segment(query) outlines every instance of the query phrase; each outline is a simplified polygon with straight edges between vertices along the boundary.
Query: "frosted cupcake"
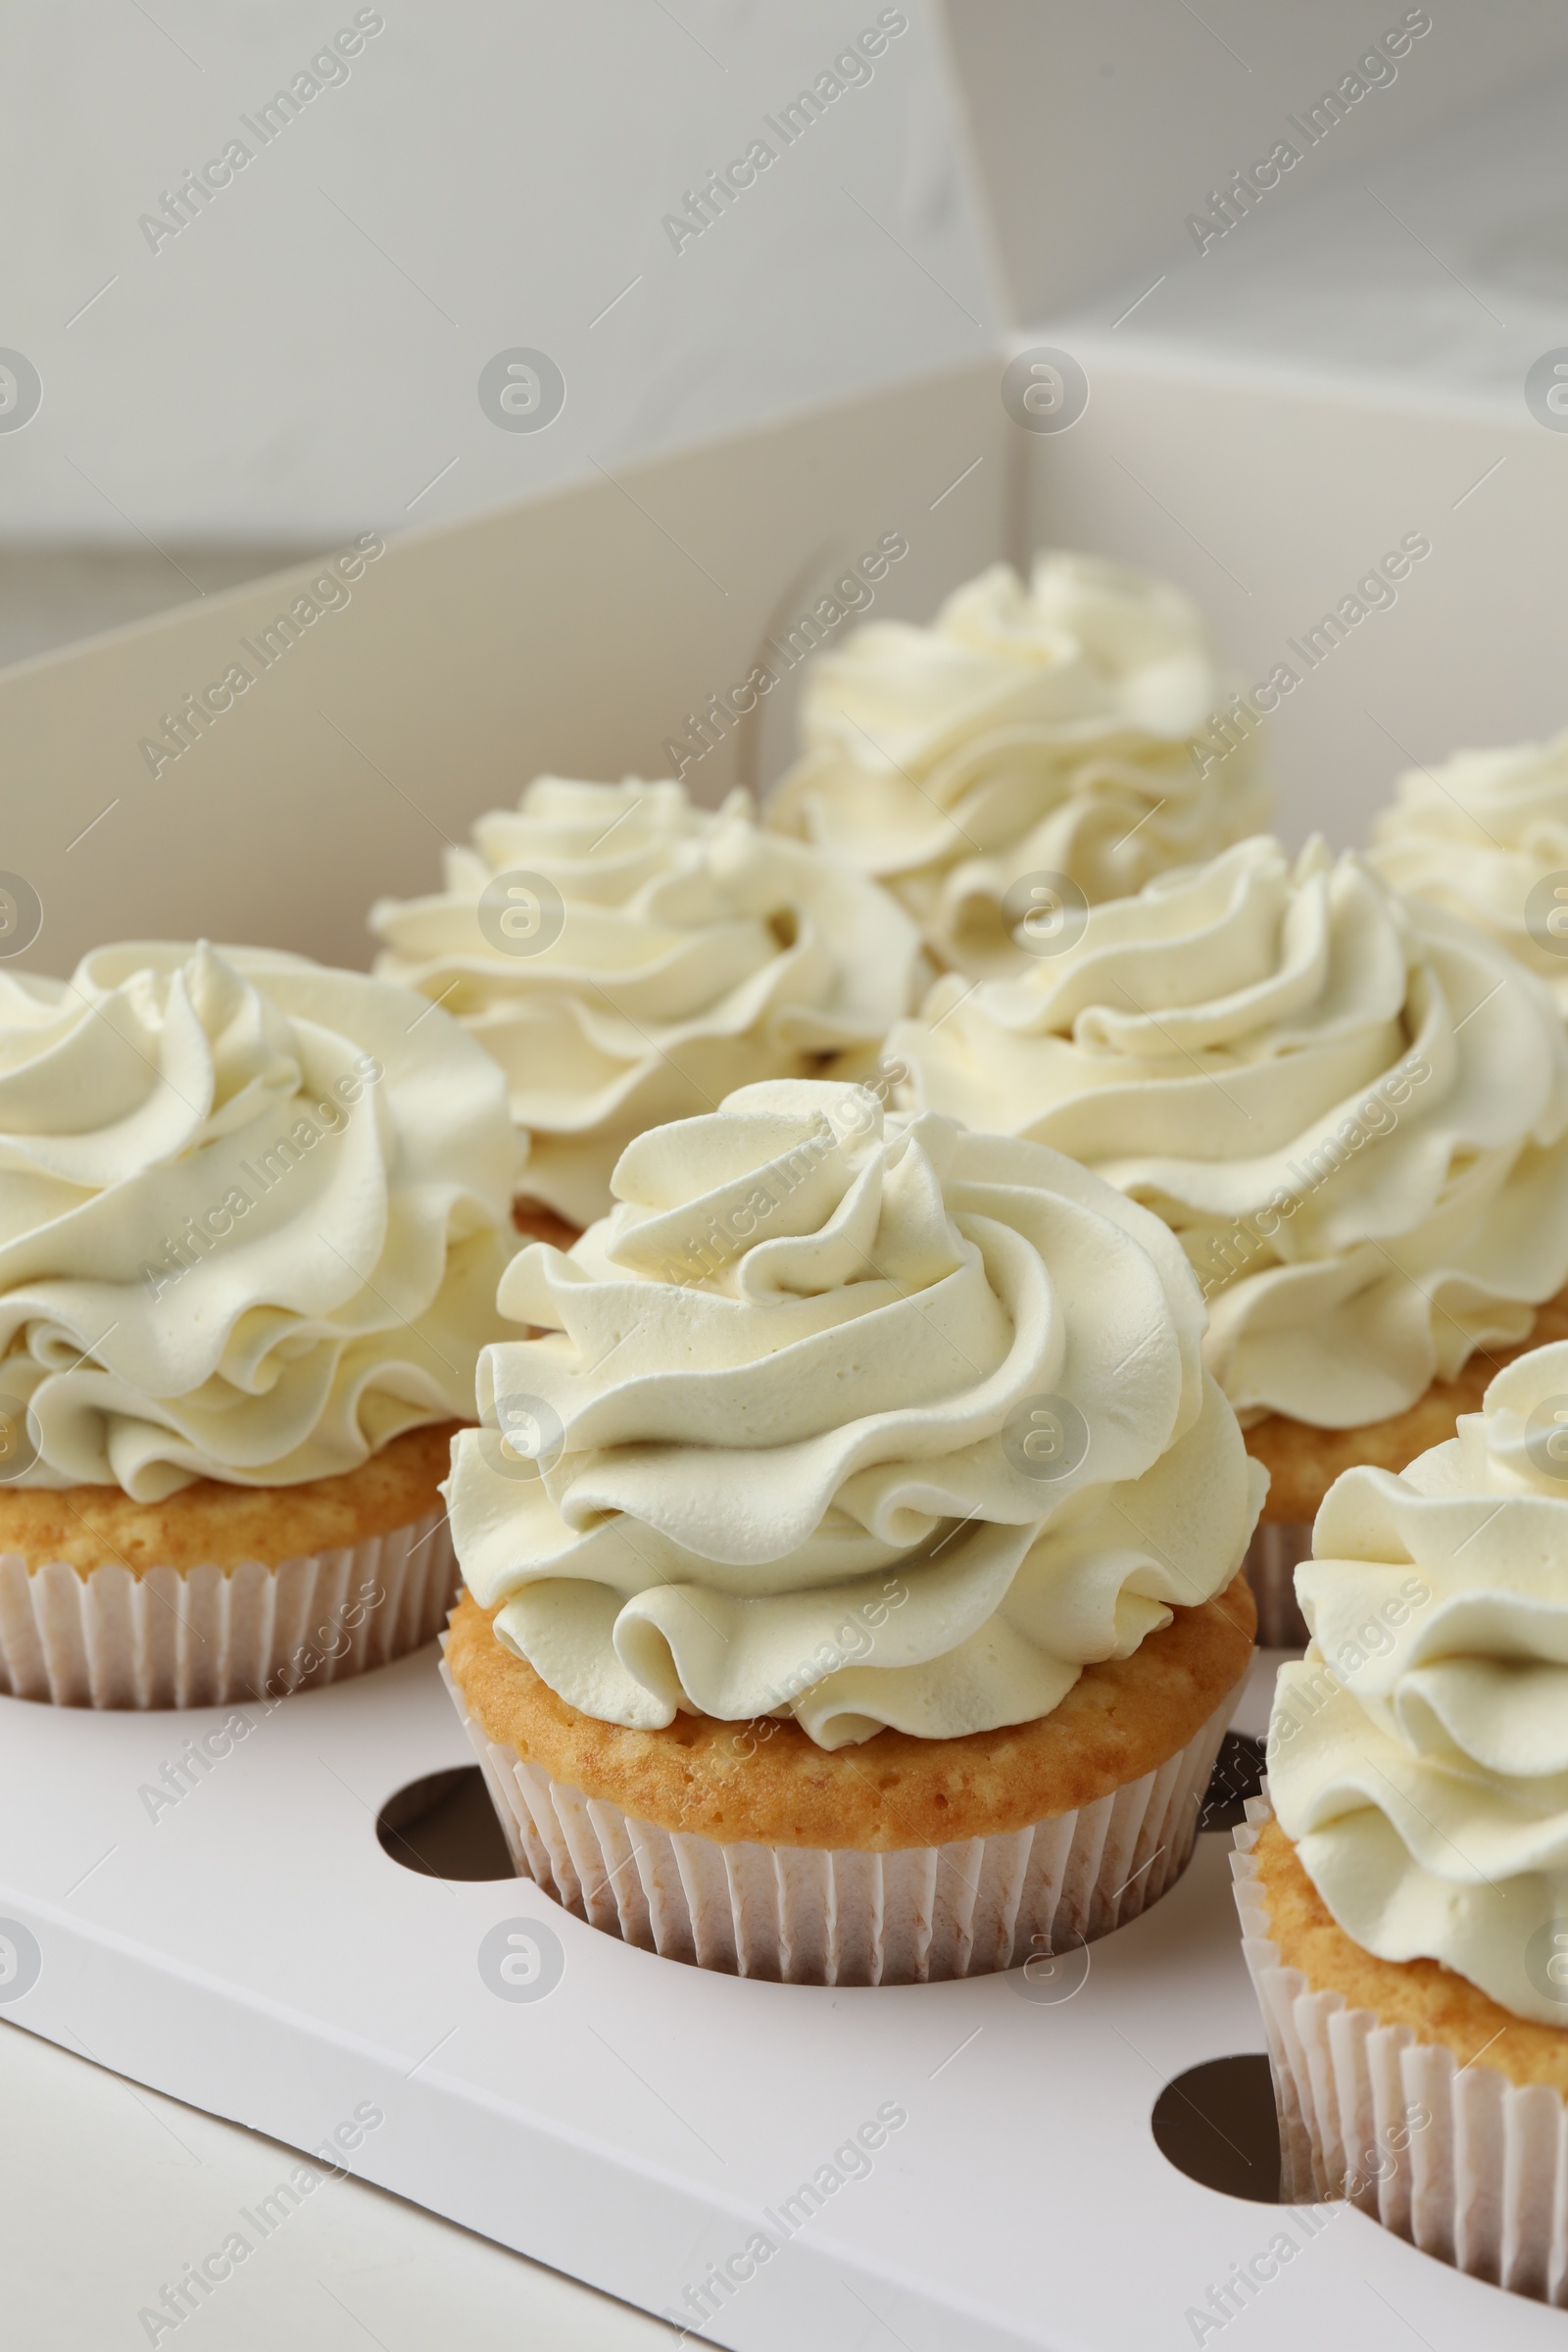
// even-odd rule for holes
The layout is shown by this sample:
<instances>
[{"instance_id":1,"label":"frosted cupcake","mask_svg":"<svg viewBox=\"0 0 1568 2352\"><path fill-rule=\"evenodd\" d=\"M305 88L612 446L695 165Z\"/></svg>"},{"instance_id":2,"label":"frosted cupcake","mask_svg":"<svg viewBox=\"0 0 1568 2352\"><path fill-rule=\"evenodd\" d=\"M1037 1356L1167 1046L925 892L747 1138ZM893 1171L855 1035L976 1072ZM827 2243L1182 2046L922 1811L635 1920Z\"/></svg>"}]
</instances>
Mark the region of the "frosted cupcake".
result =
<instances>
[{"instance_id":1,"label":"frosted cupcake","mask_svg":"<svg viewBox=\"0 0 1568 2352\"><path fill-rule=\"evenodd\" d=\"M369 922L386 947L375 969L444 1004L502 1065L515 1121L529 1143L518 1223L541 1238L564 1243L612 1206L610 1176L625 1144L648 1127L711 1108L736 1085L762 1077L869 1072L888 1023L915 1001L919 951L913 925L887 894L837 858L759 833L745 793L733 793L717 812L695 808L680 783L632 780L613 786L543 776L525 789L516 811L491 811L473 826L473 847L446 854L446 890L425 900L377 903Z\"/></svg>"},{"instance_id":2,"label":"frosted cupcake","mask_svg":"<svg viewBox=\"0 0 1568 2352\"><path fill-rule=\"evenodd\" d=\"M1384 886L1354 855L1336 859L1316 841L1295 858L1262 837L1091 912L1077 934L1048 933L1018 976L973 987L951 975L935 986L917 1019L895 1026L887 1051L909 1070L912 1103L1056 1147L1153 1210L1175 1233L1210 1302L1205 1356L1272 1477L1254 1572L1265 1596L1264 1639L1290 1614L1289 1570L1306 1549L1311 1518L1335 1475L1358 1461L1396 1469L1454 1429L1507 1350L1568 1330L1559 1294L1568 1278L1568 1041L1547 990L1482 931Z\"/></svg>"},{"instance_id":3,"label":"frosted cupcake","mask_svg":"<svg viewBox=\"0 0 1568 2352\"><path fill-rule=\"evenodd\" d=\"M1435 771L1413 769L1398 779L1396 803L1376 819L1370 861L1396 885L1472 920L1552 987L1560 1007L1568 1012L1568 732L1544 744L1459 753Z\"/></svg>"},{"instance_id":4,"label":"frosted cupcake","mask_svg":"<svg viewBox=\"0 0 1568 2352\"><path fill-rule=\"evenodd\" d=\"M767 821L782 832L813 841L884 882L911 909L941 964L972 974L1007 970L1021 961L1011 935L1043 882L1076 907L1125 896L1167 867L1204 858L1268 822L1273 797L1263 780L1255 719L1232 717L1223 677L1198 610L1174 587L1135 571L1068 553L1039 555L1027 586L1007 565L996 565L949 598L931 627L872 620L815 662L803 703L804 755L767 806Z\"/></svg>"},{"instance_id":5,"label":"frosted cupcake","mask_svg":"<svg viewBox=\"0 0 1568 2352\"><path fill-rule=\"evenodd\" d=\"M1201 1303L1181 1254L1160 1223L1056 1153L932 1119L888 1119L865 1088L775 1081L741 1089L716 1113L657 1129L629 1146L615 1172L616 1208L566 1252L530 1245L507 1271L500 1304L540 1336L486 1350L479 1381L484 1425L458 1438L448 1495L466 1591L454 1617L446 1662L519 1867L597 1926L676 1958L745 1974L814 1983L906 1982L993 1971L1102 1933L1152 1902L1186 1864L1212 1758L1250 1654L1254 1616L1239 1568L1263 1483L1200 1356Z\"/></svg>"},{"instance_id":6,"label":"frosted cupcake","mask_svg":"<svg viewBox=\"0 0 1568 2352\"><path fill-rule=\"evenodd\" d=\"M1269 1801L1251 1804L1236 1867L1249 1960L1266 2020L1280 2107L1288 2199L1346 2195L1429 2253L1524 2294L1568 2305L1568 2252L1560 2219L1568 2203L1568 1344L1526 1353L1491 1382L1483 1411L1396 1475L1373 1468L1348 1471L1326 1497L1298 1585L1313 1642L1303 1661L1281 1670L1269 1740Z\"/></svg>"},{"instance_id":7,"label":"frosted cupcake","mask_svg":"<svg viewBox=\"0 0 1568 2352\"><path fill-rule=\"evenodd\" d=\"M439 1493L455 1422L472 1418L478 1350L502 1329L493 1295L514 1243L508 1217L517 1149L495 1065L445 1016L392 986L267 951L136 943L95 951L68 983L4 972L0 984L0 1690L60 1703L140 1707L218 1703L344 1675L428 1641L442 1622L456 1580Z\"/></svg>"}]
</instances>

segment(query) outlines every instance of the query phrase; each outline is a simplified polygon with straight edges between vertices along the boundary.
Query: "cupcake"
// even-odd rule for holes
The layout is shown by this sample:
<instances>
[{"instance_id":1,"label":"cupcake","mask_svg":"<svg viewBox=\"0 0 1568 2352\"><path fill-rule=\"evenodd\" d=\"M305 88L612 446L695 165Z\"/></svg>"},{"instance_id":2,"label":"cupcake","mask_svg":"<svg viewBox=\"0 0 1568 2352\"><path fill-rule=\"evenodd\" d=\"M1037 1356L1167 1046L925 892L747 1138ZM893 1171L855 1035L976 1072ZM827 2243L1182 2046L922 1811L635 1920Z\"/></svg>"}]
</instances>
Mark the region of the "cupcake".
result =
<instances>
[{"instance_id":1,"label":"cupcake","mask_svg":"<svg viewBox=\"0 0 1568 2352\"><path fill-rule=\"evenodd\" d=\"M1273 797L1263 780L1255 719L1227 710L1227 686L1197 610L1175 587L1135 571L1058 551L1038 556L1028 585L1002 564L952 595L929 629L896 621L868 621L816 662L803 700L804 756L780 785L765 813L776 830L816 843L885 883L910 908L940 963L972 975L1009 970L1023 961L1012 936L1023 913L1071 922L1088 904L1124 897L1164 868L1204 858L1267 823Z\"/></svg>"},{"instance_id":2,"label":"cupcake","mask_svg":"<svg viewBox=\"0 0 1568 2352\"><path fill-rule=\"evenodd\" d=\"M446 890L424 900L377 903L369 922L385 946L375 969L446 1005L504 1069L514 1117L528 1146L517 1223L534 1237L564 1245L612 1207L611 1175L625 1144L648 1127L710 1109L739 1083L777 1076L866 1075L890 1022L913 1004L921 981L915 928L887 894L837 858L759 832L745 792L734 792L717 812L696 808L679 782L628 780L613 786L543 776L527 787L515 811L491 811L473 826L473 848L446 854Z\"/></svg>"},{"instance_id":3,"label":"cupcake","mask_svg":"<svg viewBox=\"0 0 1568 2352\"><path fill-rule=\"evenodd\" d=\"M520 1870L600 1929L698 1965L793 1982L875 1984L981 1974L1101 1935L1156 1899L1188 1860L1208 1772L1250 1650L1254 1614L1239 1569L1263 1483L1200 1356L1202 1304L1179 1250L1159 1222L1055 1152L933 1118L888 1118L869 1089L818 1081L769 1081L634 1141L615 1168L616 1206L567 1252L532 1244L507 1269L499 1304L536 1335L486 1350L479 1377L483 1426L459 1435L448 1493L465 1586L445 1649L448 1671Z\"/></svg>"},{"instance_id":4,"label":"cupcake","mask_svg":"<svg viewBox=\"0 0 1568 2352\"><path fill-rule=\"evenodd\" d=\"M115 1707L218 1704L349 1674L431 1640L449 1607L456 1576L439 1490L456 1421L472 1418L478 1351L504 1329L493 1297L514 1241L507 1222L517 1152L498 1071L453 1022L403 990L284 954L135 943L89 954L70 982L0 972L0 1690L27 1698Z\"/></svg>"},{"instance_id":5,"label":"cupcake","mask_svg":"<svg viewBox=\"0 0 1568 2352\"><path fill-rule=\"evenodd\" d=\"M1399 888L1449 908L1481 927L1551 986L1561 1008L1568 1012L1568 732L1546 743L1458 754L1436 770L1412 769L1398 780L1396 803L1377 817L1369 860Z\"/></svg>"},{"instance_id":6,"label":"cupcake","mask_svg":"<svg viewBox=\"0 0 1568 2352\"><path fill-rule=\"evenodd\" d=\"M1494 2283L1564 2306L1568 2292L1568 1343L1523 1354L1492 1380L1481 1412L1396 1474L1369 1466L1347 1471L1325 1499L1298 1584L1312 1642L1303 1661L1281 1669L1269 1737L1267 1799L1251 1803L1235 1864L1248 1958L1266 2022L1281 2117L1285 2195L1294 2200L1345 2196L1424 2250Z\"/></svg>"},{"instance_id":7,"label":"cupcake","mask_svg":"<svg viewBox=\"0 0 1568 2352\"><path fill-rule=\"evenodd\" d=\"M1263 1532L1253 1556L1266 1641L1293 1637L1289 1571L1309 1547L1310 1522L1333 1477L1356 1462L1397 1469L1451 1431L1508 1351L1568 1329L1559 1296L1568 1277L1568 1039L1547 991L1489 937L1442 909L1394 892L1351 854L1335 859L1318 840L1293 859L1275 841L1259 837L1091 912L1078 935L1037 941L1022 973L977 986L947 976L887 1044L908 1072L911 1104L1056 1147L1151 1208L1176 1235L1210 1303L1205 1357L1272 1477Z\"/></svg>"}]
</instances>

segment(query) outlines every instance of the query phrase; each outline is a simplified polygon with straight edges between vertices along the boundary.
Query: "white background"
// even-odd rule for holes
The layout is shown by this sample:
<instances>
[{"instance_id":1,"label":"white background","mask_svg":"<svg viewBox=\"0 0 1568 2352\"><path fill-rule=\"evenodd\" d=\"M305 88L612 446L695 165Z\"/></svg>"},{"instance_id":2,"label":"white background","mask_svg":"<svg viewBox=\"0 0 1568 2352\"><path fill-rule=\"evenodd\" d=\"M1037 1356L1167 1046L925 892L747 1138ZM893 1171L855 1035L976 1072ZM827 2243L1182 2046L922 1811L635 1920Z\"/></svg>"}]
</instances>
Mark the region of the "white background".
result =
<instances>
[{"instance_id":1,"label":"white background","mask_svg":"<svg viewBox=\"0 0 1568 2352\"><path fill-rule=\"evenodd\" d=\"M996 329L976 203L965 187L938 30L929 9L909 0L909 27L713 225L676 253L661 223L704 172L732 159L880 13L881 1L598 0L576 7L531 0L384 0L385 29L180 234L152 251L138 222L186 169L203 165L265 103L355 14L354 0L75 1L24 13L9 25L0 190L9 242L0 344L24 351L44 379L44 403L31 426L0 439L0 528L7 539L331 544L359 530L464 515L658 450L974 354ZM540 433L502 432L480 411L475 384L487 359L517 345L548 352L567 380L564 412Z\"/></svg>"},{"instance_id":2,"label":"white background","mask_svg":"<svg viewBox=\"0 0 1568 2352\"><path fill-rule=\"evenodd\" d=\"M211 2253L299 2159L279 2144L132 2084L12 2027L0 2029L0 2251L5 2341L18 2352L110 2352L148 2344L137 2316L183 2268ZM345 2179L323 2184L179 2329L159 2335L160 2345L198 2352L652 2352L676 2340L669 2328L367 2184Z\"/></svg>"}]
</instances>

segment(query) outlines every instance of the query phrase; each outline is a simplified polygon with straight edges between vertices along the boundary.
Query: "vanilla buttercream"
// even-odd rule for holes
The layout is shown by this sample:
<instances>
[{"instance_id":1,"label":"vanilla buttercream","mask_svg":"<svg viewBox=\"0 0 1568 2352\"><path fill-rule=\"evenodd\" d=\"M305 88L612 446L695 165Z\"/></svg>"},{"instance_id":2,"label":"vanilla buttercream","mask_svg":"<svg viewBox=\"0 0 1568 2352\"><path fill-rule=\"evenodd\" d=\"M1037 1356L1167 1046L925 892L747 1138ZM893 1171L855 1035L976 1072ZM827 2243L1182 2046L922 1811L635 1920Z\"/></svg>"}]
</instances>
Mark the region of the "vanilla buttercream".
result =
<instances>
[{"instance_id":1,"label":"vanilla buttercream","mask_svg":"<svg viewBox=\"0 0 1568 2352\"><path fill-rule=\"evenodd\" d=\"M630 1145L615 1170L616 1208L566 1251L532 1244L507 1269L499 1303L539 1335L488 1348L478 1382L484 1426L459 1435L449 1492L454 1537L466 1582L507 1642L570 1704L607 1722L660 1729L683 1709L733 1720L789 1713L825 1748L864 1740L884 1726L948 1738L1049 1713L1090 1660L1130 1655L1148 1632L1225 1588L1250 1536L1264 1484L1200 1355L1203 1306L1179 1250L1160 1222L1056 1152L932 1118L888 1117L867 1088L777 1080L745 1087L711 1114L657 1128Z\"/></svg>"},{"instance_id":2,"label":"vanilla buttercream","mask_svg":"<svg viewBox=\"0 0 1568 2352\"><path fill-rule=\"evenodd\" d=\"M1401 1473L1352 1468L1333 1486L1316 1519L1313 1558L1297 1569L1297 1589L1313 1639L1304 1660L1281 1670L1269 1740L1271 1797L1280 1822L1338 1923L1364 1948L1392 1962L1429 1957L1458 1972L1515 2014L1558 2027L1568 2023L1568 1343L1519 1356L1489 1385L1482 1414L1462 1416L1456 1437L1421 1455Z\"/></svg>"},{"instance_id":3,"label":"vanilla buttercream","mask_svg":"<svg viewBox=\"0 0 1568 2352\"><path fill-rule=\"evenodd\" d=\"M1244 1418L1275 1410L1319 1427L1351 1427L1404 1410L1437 1379L1452 1379L1478 1345L1526 1341L1538 1306L1568 1283L1568 1040L1547 990L1489 937L1441 908L1392 891L1353 854L1335 859L1318 840L1295 858L1262 836L1091 912L1082 934L1009 978L974 985L949 974L934 987L916 1019L894 1026L886 1051L909 1071L912 1103L1056 1147L1154 1210L1176 1232L1211 1301L1206 1360Z\"/></svg>"},{"instance_id":4,"label":"vanilla buttercream","mask_svg":"<svg viewBox=\"0 0 1568 2352\"><path fill-rule=\"evenodd\" d=\"M1551 986L1560 1007L1568 1012L1568 731L1546 742L1499 750L1462 752L1433 770L1414 768L1398 778L1396 802L1376 819L1370 861L1398 887L1434 902L1481 926Z\"/></svg>"},{"instance_id":5,"label":"vanilla buttercream","mask_svg":"<svg viewBox=\"0 0 1568 2352\"><path fill-rule=\"evenodd\" d=\"M287 955L251 949L135 943L94 951L67 982L0 972L0 1428L12 1481L60 1487L117 1484L139 1500L156 1501L202 1476L255 1487L290 1485L350 1470L405 1428L473 1414L476 1357L500 1327L493 1294L514 1243L509 1208L517 1152L498 1071L455 1024L401 988Z\"/></svg>"},{"instance_id":6,"label":"vanilla buttercream","mask_svg":"<svg viewBox=\"0 0 1568 2352\"><path fill-rule=\"evenodd\" d=\"M503 1066L516 1122L530 1142L521 1183L528 1194L579 1226L611 1209L610 1175L622 1148L643 1129L711 1108L735 1086L760 1077L867 1072L889 1023L911 1004L919 985L919 940L907 915L884 891L838 858L760 832L742 791L715 812L696 807L676 781L599 784L541 776L525 789L517 810L493 810L473 826L473 846L447 853L445 891L420 901L377 903L369 920L386 947L376 970L444 1003ZM518 874L534 896L520 939L485 919L485 894Z\"/></svg>"},{"instance_id":7,"label":"vanilla buttercream","mask_svg":"<svg viewBox=\"0 0 1568 2352\"><path fill-rule=\"evenodd\" d=\"M999 564L949 597L931 627L870 620L818 660L803 700L804 756L781 783L765 813L775 828L818 843L886 882L913 912L942 963L971 973L1008 969L1019 961L1004 901L1042 872L1063 879L1089 903L1123 897L1165 868L1206 858L1268 822L1272 800L1251 722L1221 758L1209 738L1226 719L1226 684L1197 607L1172 586L1134 570L1066 553L1038 556L1027 583Z\"/></svg>"}]
</instances>

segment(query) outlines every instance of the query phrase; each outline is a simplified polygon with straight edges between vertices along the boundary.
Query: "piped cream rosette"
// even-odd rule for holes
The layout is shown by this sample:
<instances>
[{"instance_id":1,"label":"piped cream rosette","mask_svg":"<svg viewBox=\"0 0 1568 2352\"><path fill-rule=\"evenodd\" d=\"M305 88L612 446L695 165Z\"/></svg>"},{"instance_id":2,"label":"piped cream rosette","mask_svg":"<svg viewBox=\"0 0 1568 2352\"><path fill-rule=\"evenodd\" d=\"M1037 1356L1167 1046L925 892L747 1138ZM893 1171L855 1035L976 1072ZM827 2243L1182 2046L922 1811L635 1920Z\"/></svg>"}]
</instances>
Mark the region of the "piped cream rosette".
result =
<instances>
[{"instance_id":1,"label":"piped cream rosette","mask_svg":"<svg viewBox=\"0 0 1568 2352\"><path fill-rule=\"evenodd\" d=\"M730 1720L790 1716L825 1750L870 1740L885 1726L936 1740L1042 1717L1058 1704L1089 1661L1129 1657L1150 1632L1227 1586L1250 1537L1263 1483L1200 1354L1204 1311L1179 1248L1160 1222L1056 1152L930 1118L886 1118L874 1095L858 1087L782 1080L744 1087L718 1110L639 1137L615 1169L616 1208L567 1251L532 1245L506 1271L500 1305L541 1335L486 1349L478 1386L484 1425L458 1437L448 1494L465 1580L506 1643L574 1709L610 1724L657 1730L686 1711Z\"/></svg>"},{"instance_id":2,"label":"piped cream rosette","mask_svg":"<svg viewBox=\"0 0 1568 2352\"><path fill-rule=\"evenodd\" d=\"M1312 1639L1304 1659L1280 1671L1269 1734L1269 1801L1250 1802L1235 1862L1245 1951L1269 2037L1288 2196L1346 2197L1431 2255L1518 2293L1568 2304L1568 1343L1522 1354L1492 1379L1482 1409L1399 1473L1355 1467L1337 1480L1316 1517L1314 1556L1298 1569L1298 1590Z\"/></svg>"},{"instance_id":3,"label":"piped cream rosette","mask_svg":"<svg viewBox=\"0 0 1568 2352\"><path fill-rule=\"evenodd\" d=\"M433 1426L471 1416L478 1350L499 1329L493 1293L513 1243L509 1211L517 1149L495 1067L447 1018L389 984L265 950L135 944L95 951L68 982L0 973L0 1689L75 1703L159 1705L222 1699L267 1675L355 1590L374 1590L378 1615L355 1652L361 1664L429 1638L452 1587L452 1564L436 1506Z\"/></svg>"},{"instance_id":4,"label":"piped cream rosette","mask_svg":"<svg viewBox=\"0 0 1568 2352\"><path fill-rule=\"evenodd\" d=\"M1560 1008L1568 1013L1568 732L1542 744L1459 753L1436 769L1413 768L1398 779L1396 802L1376 818L1370 861L1399 888L1438 904L1479 925L1552 988Z\"/></svg>"},{"instance_id":5,"label":"piped cream rosette","mask_svg":"<svg viewBox=\"0 0 1568 2352\"><path fill-rule=\"evenodd\" d=\"M717 812L698 808L675 781L596 784L544 775L526 787L516 810L492 810L473 826L473 847L448 851L444 891L421 900L378 902L369 919L385 947L376 970L444 1004L500 1063L529 1154L520 1181L525 1193L579 1228L611 1208L611 1174L625 1144L644 1129L705 1109L749 1078L868 1072L889 1023L913 1003L920 979L919 938L907 916L888 895L839 858L759 832L745 792L732 793Z\"/></svg>"},{"instance_id":6,"label":"piped cream rosette","mask_svg":"<svg viewBox=\"0 0 1568 2352\"><path fill-rule=\"evenodd\" d=\"M271 951L137 944L95 951L69 983L0 974L0 1384L34 1423L37 1458L12 1477L21 1486L111 1485L152 1503L202 1478L271 1488L350 1471L400 1431L471 1413L473 1364L497 1326L492 1294L510 1251L507 1206L516 1151L492 1070L448 1023L421 1019L418 1000L392 986Z\"/></svg>"},{"instance_id":7,"label":"piped cream rosette","mask_svg":"<svg viewBox=\"0 0 1568 2352\"><path fill-rule=\"evenodd\" d=\"M870 620L813 667L803 704L804 754L768 804L767 820L780 831L812 841L886 883L910 908L942 964L970 974L1015 968L1023 959L1011 937L1033 881L1044 875L1080 906L1126 896L1162 869L1206 858L1268 822L1272 800L1250 729L1222 757L1208 740L1227 689L1198 609L1174 587L1135 571L1066 552L1038 556L1028 584L1001 564L950 596L931 627Z\"/></svg>"},{"instance_id":8,"label":"piped cream rosette","mask_svg":"<svg viewBox=\"0 0 1568 2352\"><path fill-rule=\"evenodd\" d=\"M1420 1456L1397 1476L1368 1467L1348 1472L1332 1489L1315 1524L1314 1557L1297 1570L1298 1596L1313 1639L1304 1660L1282 1669L1270 1732L1270 1793L1277 1818L1335 1918L1359 1946L1388 1960L1438 1959L1518 2017L1568 2027L1568 1343L1521 1355L1491 1382L1482 1414L1461 1418L1457 1437Z\"/></svg>"},{"instance_id":9,"label":"piped cream rosette","mask_svg":"<svg viewBox=\"0 0 1568 2352\"><path fill-rule=\"evenodd\" d=\"M984 1128L1002 1128L1065 1152L1154 1211L1177 1235L1211 1303L1206 1360L1244 1420L1274 1412L1325 1429L1354 1428L1403 1411L1488 1342L1520 1343L1568 1278L1568 1039L1546 990L1486 935L1440 908L1396 894L1352 854L1336 858L1316 840L1295 858L1261 837L1091 912L1079 936L1040 941L1024 972L973 988L952 975L935 986L916 1019L895 1025L886 1050L911 1072L909 1101Z\"/></svg>"}]
</instances>

